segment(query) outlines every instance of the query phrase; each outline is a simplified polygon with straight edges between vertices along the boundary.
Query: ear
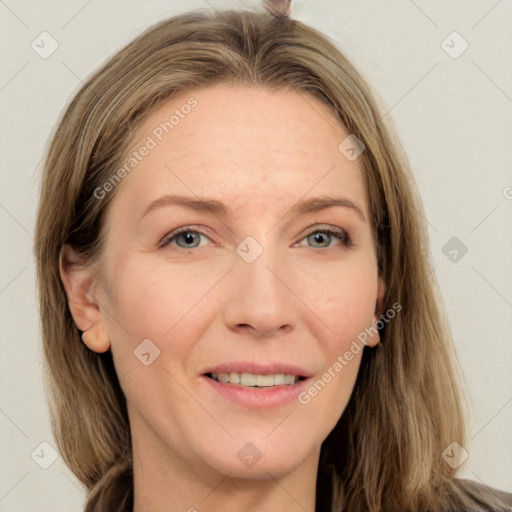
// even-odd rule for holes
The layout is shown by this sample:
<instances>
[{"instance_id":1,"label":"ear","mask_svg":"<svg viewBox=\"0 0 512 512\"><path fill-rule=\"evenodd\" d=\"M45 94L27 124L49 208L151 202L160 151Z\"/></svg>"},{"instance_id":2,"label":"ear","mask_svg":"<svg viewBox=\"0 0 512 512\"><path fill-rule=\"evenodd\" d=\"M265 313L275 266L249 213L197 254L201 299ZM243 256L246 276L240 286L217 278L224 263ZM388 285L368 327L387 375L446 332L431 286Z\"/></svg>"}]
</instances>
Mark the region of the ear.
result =
<instances>
[{"instance_id":1,"label":"ear","mask_svg":"<svg viewBox=\"0 0 512 512\"><path fill-rule=\"evenodd\" d=\"M385 284L383 278L379 276L378 281L377 298L376 303L372 326L375 330L377 329L376 325L382 313L385 290ZM368 338L367 346L374 347L380 342L380 336L378 331L373 335L373 329L371 330L372 334Z\"/></svg>"},{"instance_id":2,"label":"ear","mask_svg":"<svg viewBox=\"0 0 512 512\"><path fill-rule=\"evenodd\" d=\"M64 244L59 254L59 269L61 280L65 289L71 314L79 330L83 332L82 338L85 344L92 350L96 352L106 352L110 347L110 341L102 321L99 305L94 297L95 275L93 267L86 264L69 244Z\"/></svg>"}]
</instances>

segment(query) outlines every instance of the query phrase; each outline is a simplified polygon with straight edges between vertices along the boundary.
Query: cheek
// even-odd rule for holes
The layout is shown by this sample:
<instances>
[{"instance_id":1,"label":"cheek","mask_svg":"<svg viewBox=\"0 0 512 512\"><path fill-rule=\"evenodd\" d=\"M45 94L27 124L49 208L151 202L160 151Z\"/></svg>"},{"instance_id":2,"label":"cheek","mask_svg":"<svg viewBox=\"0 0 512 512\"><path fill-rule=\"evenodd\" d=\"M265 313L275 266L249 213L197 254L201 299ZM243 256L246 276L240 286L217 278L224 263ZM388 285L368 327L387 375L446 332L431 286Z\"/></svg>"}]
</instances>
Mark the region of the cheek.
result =
<instances>
[{"instance_id":1,"label":"cheek","mask_svg":"<svg viewBox=\"0 0 512 512\"><path fill-rule=\"evenodd\" d=\"M117 265L117 276L115 288L115 296L112 306L117 315L116 320L124 327L125 331L138 337L152 337L162 340L193 308L205 294L210 286L211 278L205 278L205 272L200 275L194 275L177 267L170 271L168 266L147 265L144 261L135 258L122 267Z\"/></svg>"},{"instance_id":2,"label":"cheek","mask_svg":"<svg viewBox=\"0 0 512 512\"><path fill-rule=\"evenodd\" d=\"M300 292L305 302L316 315L316 338L327 344L325 348L332 358L333 352L340 351L370 325L375 311L377 295L377 270L370 260L368 262L358 261L351 265L330 266L330 271L302 281ZM311 326L315 326L315 320L311 319ZM322 324L324 329L319 330Z\"/></svg>"},{"instance_id":3,"label":"cheek","mask_svg":"<svg viewBox=\"0 0 512 512\"><path fill-rule=\"evenodd\" d=\"M370 283L367 283L367 286L355 287L351 289L347 286L338 295L330 310L330 315L331 323L335 332L336 345L338 350L342 350L355 339L362 332L371 325L372 318L375 310L375 293Z\"/></svg>"},{"instance_id":4,"label":"cheek","mask_svg":"<svg viewBox=\"0 0 512 512\"><path fill-rule=\"evenodd\" d=\"M143 367L135 356L140 351L139 346L148 346L151 357L154 353L159 355L152 367L165 367L174 374L190 370L194 353L193 349L202 335L214 312L211 300L204 300L206 296L211 299L214 294L213 288L224 272L223 268L214 271L190 265L186 268L175 264L171 270L168 263L150 265L141 258L134 258L112 266L116 270L114 295L107 305L108 313L106 317L116 369L119 375L131 374L130 380L139 375ZM143 386L148 389L155 372L145 372Z\"/></svg>"},{"instance_id":5,"label":"cheek","mask_svg":"<svg viewBox=\"0 0 512 512\"><path fill-rule=\"evenodd\" d=\"M187 403L189 397L178 383L185 381L192 366L194 345L201 336L203 326L197 312L203 312L201 298L212 285L211 279L193 280L186 272L172 271L134 261L117 269L115 283L115 297L109 305L108 330L111 338L113 359L120 384L129 406L156 424L168 416L162 412L175 408L177 403Z\"/></svg>"},{"instance_id":6,"label":"cheek","mask_svg":"<svg viewBox=\"0 0 512 512\"><path fill-rule=\"evenodd\" d=\"M364 348L364 344L359 337L371 324L375 309L377 290L377 273L370 266L360 269L346 269L320 282L330 284L324 294L315 294L316 306L315 312L323 322L314 321L310 322L310 329L315 332L315 336L323 355L323 368L299 398L299 402L304 412L305 418L314 418L318 429L323 431L322 436L326 437L340 418L351 396L357 377Z\"/></svg>"}]
</instances>

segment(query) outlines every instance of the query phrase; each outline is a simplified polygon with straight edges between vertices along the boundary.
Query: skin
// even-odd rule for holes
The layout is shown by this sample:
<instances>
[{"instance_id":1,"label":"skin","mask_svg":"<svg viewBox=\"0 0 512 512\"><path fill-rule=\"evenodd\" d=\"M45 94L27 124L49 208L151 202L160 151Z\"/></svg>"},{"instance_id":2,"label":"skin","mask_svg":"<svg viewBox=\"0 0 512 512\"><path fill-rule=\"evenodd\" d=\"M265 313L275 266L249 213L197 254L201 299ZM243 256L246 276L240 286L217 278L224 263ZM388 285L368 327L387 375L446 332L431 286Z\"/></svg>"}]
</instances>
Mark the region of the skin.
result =
<instances>
[{"instance_id":1,"label":"skin","mask_svg":"<svg viewBox=\"0 0 512 512\"><path fill-rule=\"evenodd\" d=\"M358 161L349 161L337 148L347 134L327 106L313 97L288 90L273 91L225 84L177 96L150 115L140 127L133 148L139 148L156 127L192 96L199 102L128 175L119 186L106 223L106 246L98 265L82 265L68 246L62 251L61 274L73 316L90 350L101 352L111 349L127 404L133 441L135 497L135 511L314 511L316 476L321 445L340 417L354 388L362 350L306 405L294 401L274 409L245 409L211 390L199 376L206 367L233 360L279 361L297 364L311 371L313 382L320 378L361 332L376 322L376 307L382 299L385 287L378 274L366 194ZM158 208L141 218L150 203L161 196L171 194L218 199L231 209L227 218L173 206ZM361 208L365 221L351 208L335 206L315 213L290 214L296 202L319 196L346 197ZM160 350L160 356L146 367L133 353L143 339L150 339ZM245 262L235 249L249 235L264 249L252 264ZM204 232L191 241L178 236L167 246L158 246L166 235L183 225ZM251 468L243 464L236 454L249 441L261 452L261 459ZM320 226L344 229L354 245L347 248L335 235L311 236ZM368 337L368 345L375 346L380 340Z\"/></svg>"}]
</instances>

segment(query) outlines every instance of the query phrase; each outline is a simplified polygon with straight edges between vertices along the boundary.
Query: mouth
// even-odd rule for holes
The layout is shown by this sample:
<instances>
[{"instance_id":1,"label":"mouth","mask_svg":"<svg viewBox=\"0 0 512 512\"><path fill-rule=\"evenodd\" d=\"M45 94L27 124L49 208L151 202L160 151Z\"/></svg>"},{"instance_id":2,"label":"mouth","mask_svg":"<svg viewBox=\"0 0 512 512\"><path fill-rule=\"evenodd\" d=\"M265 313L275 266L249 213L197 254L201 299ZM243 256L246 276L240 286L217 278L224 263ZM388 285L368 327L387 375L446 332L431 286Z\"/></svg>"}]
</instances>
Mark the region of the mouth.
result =
<instances>
[{"instance_id":1,"label":"mouth","mask_svg":"<svg viewBox=\"0 0 512 512\"><path fill-rule=\"evenodd\" d=\"M272 374L256 374L248 372L231 372L229 373L209 373L203 374L207 377L223 384L229 384L242 387L251 388L273 388L279 386L292 386L306 379L306 376L280 373Z\"/></svg>"},{"instance_id":2,"label":"mouth","mask_svg":"<svg viewBox=\"0 0 512 512\"><path fill-rule=\"evenodd\" d=\"M245 409L271 409L286 406L297 402L297 397L307 386L314 373L303 366L296 365L285 361L272 361L260 362L249 359L234 361L227 361L214 366L203 368L200 374L201 380L206 386L206 393L214 393L214 395Z\"/></svg>"}]
</instances>

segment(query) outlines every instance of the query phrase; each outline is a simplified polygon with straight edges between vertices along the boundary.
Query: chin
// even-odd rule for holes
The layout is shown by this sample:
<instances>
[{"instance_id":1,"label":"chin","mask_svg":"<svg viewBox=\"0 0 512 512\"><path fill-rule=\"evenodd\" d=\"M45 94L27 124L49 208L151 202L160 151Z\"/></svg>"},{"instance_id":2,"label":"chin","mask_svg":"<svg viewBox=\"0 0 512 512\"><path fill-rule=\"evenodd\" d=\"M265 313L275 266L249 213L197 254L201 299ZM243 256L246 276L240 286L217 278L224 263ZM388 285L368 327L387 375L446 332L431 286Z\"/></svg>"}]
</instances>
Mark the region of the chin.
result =
<instances>
[{"instance_id":1,"label":"chin","mask_svg":"<svg viewBox=\"0 0 512 512\"><path fill-rule=\"evenodd\" d=\"M268 429L263 432L252 432L252 436L238 435L233 432L233 438L224 442L214 443L215 449L209 444L201 449L204 455L205 463L220 473L228 475L233 478L256 479L282 478L291 473L309 459L319 455L321 443L309 443L297 436L283 432L273 439ZM319 461L315 458L315 465Z\"/></svg>"}]
</instances>

